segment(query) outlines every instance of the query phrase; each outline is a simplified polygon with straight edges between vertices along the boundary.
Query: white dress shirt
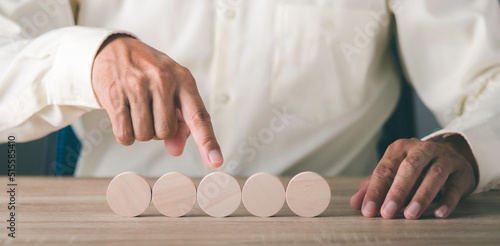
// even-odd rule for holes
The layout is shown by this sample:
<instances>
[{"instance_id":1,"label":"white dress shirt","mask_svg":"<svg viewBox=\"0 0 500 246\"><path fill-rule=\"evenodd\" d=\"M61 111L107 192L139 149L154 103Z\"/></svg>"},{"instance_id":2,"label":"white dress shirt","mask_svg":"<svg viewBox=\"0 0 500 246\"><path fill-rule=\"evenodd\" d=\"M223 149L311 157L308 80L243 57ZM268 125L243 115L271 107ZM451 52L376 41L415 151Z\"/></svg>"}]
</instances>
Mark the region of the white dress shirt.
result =
<instances>
[{"instance_id":1,"label":"white dress shirt","mask_svg":"<svg viewBox=\"0 0 500 246\"><path fill-rule=\"evenodd\" d=\"M21 141L36 139L72 123L83 145L76 176L112 176L124 171L135 171L148 176L159 176L169 171L180 171L192 176L201 176L213 171L204 164L192 139L188 140L185 152L181 157L169 157L161 141L137 142L128 147L121 146L114 138L108 116L95 99L91 84L91 68L97 50L109 35L120 32L131 33L144 42L167 54L192 72L212 119L216 135L225 157L225 163L220 169L235 175L247 176L263 170L279 175L291 175L308 169L326 175L368 175L377 164L376 146L382 126L394 108L399 96L401 76L406 76L424 102L434 113L444 129L428 137L451 132L462 134L468 141L479 165L480 177L479 190L487 189L500 179L500 11L496 0L224 0L141 1L137 0L25 0L21 1L1 0L0 5L0 141L5 142L11 133Z\"/></svg>"}]
</instances>

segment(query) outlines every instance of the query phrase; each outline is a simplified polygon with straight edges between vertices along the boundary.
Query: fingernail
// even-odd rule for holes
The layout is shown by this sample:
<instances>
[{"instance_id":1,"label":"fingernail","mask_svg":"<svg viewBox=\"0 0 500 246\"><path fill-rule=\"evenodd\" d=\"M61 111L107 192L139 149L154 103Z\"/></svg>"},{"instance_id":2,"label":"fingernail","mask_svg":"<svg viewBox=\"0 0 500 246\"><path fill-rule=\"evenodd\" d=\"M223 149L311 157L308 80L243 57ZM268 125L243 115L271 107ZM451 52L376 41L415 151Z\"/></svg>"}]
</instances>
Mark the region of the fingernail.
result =
<instances>
[{"instance_id":1,"label":"fingernail","mask_svg":"<svg viewBox=\"0 0 500 246\"><path fill-rule=\"evenodd\" d=\"M372 216L376 215L376 204L374 202L370 201L368 201L365 206L364 211L363 209L363 214L366 216Z\"/></svg>"},{"instance_id":2,"label":"fingernail","mask_svg":"<svg viewBox=\"0 0 500 246\"><path fill-rule=\"evenodd\" d=\"M406 212L406 213L412 217L416 217L419 214L421 207L417 202L412 202L414 203L411 203Z\"/></svg>"},{"instance_id":3,"label":"fingernail","mask_svg":"<svg viewBox=\"0 0 500 246\"><path fill-rule=\"evenodd\" d=\"M382 212L386 217L391 217L396 213L397 207L396 203L392 201L389 201Z\"/></svg>"},{"instance_id":4,"label":"fingernail","mask_svg":"<svg viewBox=\"0 0 500 246\"><path fill-rule=\"evenodd\" d=\"M223 160L221 153L218 150L214 149L209 152L209 158L211 163L214 164L218 164L222 162Z\"/></svg>"},{"instance_id":5,"label":"fingernail","mask_svg":"<svg viewBox=\"0 0 500 246\"><path fill-rule=\"evenodd\" d=\"M446 216L449 210L449 208L445 205L443 205L440 207L439 208L435 213L437 217L442 218Z\"/></svg>"}]
</instances>

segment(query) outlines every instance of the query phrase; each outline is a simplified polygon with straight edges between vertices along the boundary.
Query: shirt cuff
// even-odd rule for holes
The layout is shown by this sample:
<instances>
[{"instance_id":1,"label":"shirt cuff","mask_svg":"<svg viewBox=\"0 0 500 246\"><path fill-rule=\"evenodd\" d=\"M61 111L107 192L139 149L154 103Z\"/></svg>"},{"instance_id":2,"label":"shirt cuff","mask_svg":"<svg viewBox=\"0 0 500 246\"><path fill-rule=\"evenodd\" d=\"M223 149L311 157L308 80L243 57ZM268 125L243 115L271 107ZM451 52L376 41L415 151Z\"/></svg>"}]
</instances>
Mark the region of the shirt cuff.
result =
<instances>
[{"instance_id":1,"label":"shirt cuff","mask_svg":"<svg viewBox=\"0 0 500 246\"><path fill-rule=\"evenodd\" d=\"M463 130L464 131L448 130L444 129L431 134L421 139L425 141L441 137L445 137L451 134L459 134L466 140L470 148L478 166L479 177L479 181L474 193L487 191L495 187L500 181L500 166L497 159L496 160L495 155L500 149L500 143L492 129L486 124L482 124L469 129Z\"/></svg>"},{"instance_id":2,"label":"shirt cuff","mask_svg":"<svg viewBox=\"0 0 500 246\"><path fill-rule=\"evenodd\" d=\"M79 26L68 27L64 36L63 34L59 48L54 58L54 64L52 74L55 75L51 78L52 82L46 84L47 88L47 92L48 104L63 105L69 105L95 109L101 108L95 96L93 89L91 80L92 76L92 68L95 56L104 41L110 36L114 34L120 34L133 35L120 31Z\"/></svg>"}]
</instances>

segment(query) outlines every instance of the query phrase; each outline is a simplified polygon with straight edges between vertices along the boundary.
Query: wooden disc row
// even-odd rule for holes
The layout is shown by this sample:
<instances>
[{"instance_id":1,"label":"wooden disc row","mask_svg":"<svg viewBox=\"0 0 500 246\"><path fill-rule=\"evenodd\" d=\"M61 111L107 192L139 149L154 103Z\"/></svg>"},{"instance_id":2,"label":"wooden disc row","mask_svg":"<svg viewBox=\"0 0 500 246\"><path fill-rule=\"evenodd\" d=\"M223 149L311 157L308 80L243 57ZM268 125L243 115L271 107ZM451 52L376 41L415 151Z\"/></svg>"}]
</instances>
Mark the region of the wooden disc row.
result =
<instances>
[{"instance_id":1,"label":"wooden disc row","mask_svg":"<svg viewBox=\"0 0 500 246\"><path fill-rule=\"evenodd\" d=\"M214 172L209 174L202 179L197 190L191 178L179 172L168 173L159 178L152 189L146 179L137 173L126 172L116 176L110 183L107 190L107 200L111 209L120 216L129 217L138 216L146 210L152 201L159 212L169 217L179 217L187 214L197 202L202 210L209 215L215 217L224 217L234 213L242 201L247 210L252 214L259 217L267 217L272 216L279 212L286 201L291 210L296 214L303 217L315 217L324 212L330 203L331 195L330 188L326 180L316 173L312 172L303 172L298 174L291 179L285 192L283 184L276 176L264 172L256 173L247 179L242 190L234 177L222 172Z\"/></svg>"}]
</instances>

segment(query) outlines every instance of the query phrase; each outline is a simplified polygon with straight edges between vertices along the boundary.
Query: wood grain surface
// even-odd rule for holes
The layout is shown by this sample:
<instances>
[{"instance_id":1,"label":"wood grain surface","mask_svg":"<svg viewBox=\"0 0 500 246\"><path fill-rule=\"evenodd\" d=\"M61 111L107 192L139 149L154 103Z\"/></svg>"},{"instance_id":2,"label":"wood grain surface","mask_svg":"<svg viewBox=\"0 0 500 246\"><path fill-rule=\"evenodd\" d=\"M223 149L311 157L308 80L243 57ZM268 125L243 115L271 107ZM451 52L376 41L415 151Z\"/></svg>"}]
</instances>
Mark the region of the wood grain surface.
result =
<instances>
[{"instance_id":1,"label":"wood grain surface","mask_svg":"<svg viewBox=\"0 0 500 246\"><path fill-rule=\"evenodd\" d=\"M362 178L339 177L326 179L332 190L332 198L326 211L318 217L310 218L298 217L285 205L275 217L263 218L253 216L241 205L231 216L223 218L214 218L207 215L196 205L185 217L171 218L162 215L151 205L140 217L126 218L116 215L106 204L106 190L111 178L97 178L17 177L17 228L16 239L7 238L7 193L3 191L1 197L0 215L3 222L0 245L188 245L389 245L500 245L500 191L493 191L475 194L461 202L454 214L449 219L436 219L432 217L432 211L425 212L421 220L405 220L400 213L397 219L364 218L359 211L352 209L349 204L349 199L356 191ZM286 187L290 178L281 178ZM152 186L158 179L147 179ZM242 187L246 179L238 179ZM201 179L193 179L197 185ZM5 190L7 181L3 185Z\"/></svg>"},{"instance_id":2,"label":"wood grain surface","mask_svg":"<svg viewBox=\"0 0 500 246\"><path fill-rule=\"evenodd\" d=\"M179 217L188 213L193 207L196 202L196 188L192 180L184 174L177 172L169 172L158 179L155 184L152 191L152 202L156 209L164 215L170 217Z\"/></svg>"},{"instance_id":3,"label":"wood grain surface","mask_svg":"<svg viewBox=\"0 0 500 246\"><path fill-rule=\"evenodd\" d=\"M198 185L197 194L197 201L200 208L206 213L211 216L219 218L229 216L239 208L241 201L241 188L237 180L229 174L222 172L212 172L203 178Z\"/></svg>"},{"instance_id":4,"label":"wood grain surface","mask_svg":"<svg viewBox=\"0 0 500 246\"><path fill-rule=\"evenodd\" d=\"M149 207L151 200L151 187L147 180L142 176L133 172L125 172L114 177L108 186L106 196L108 204L113 211L119 215L125 217L132 217L137 216L144 212Z\"/></svg>"},{"instance_id":5,"label":"wood grain surface","mask_svg":"<svg viewBox=\"0 0 500 246\"><path fill-rule=\"evenodd\" d=\"M268 217L274 215L280 211L285 201L285 189L279 178L271 174L263 172L259 172L249 177L245 182L242 192L242 201L247 211L256 216L261 217Z\"/></svg>"},{"instance_id":6,"label":"wood grain surface","mask_svg":"<svg viewBox=\"0 0 500 246\"><path fill-rule=\"evenodd\" d=\"M331 191L329 186L325 179L317 173L311 172L302 172L293 177L288 184L286 191L286 201L291 210L296 214L303 217L314 217L319 215L325 211L331 200Z\"/></svg>"}]
</instances>

